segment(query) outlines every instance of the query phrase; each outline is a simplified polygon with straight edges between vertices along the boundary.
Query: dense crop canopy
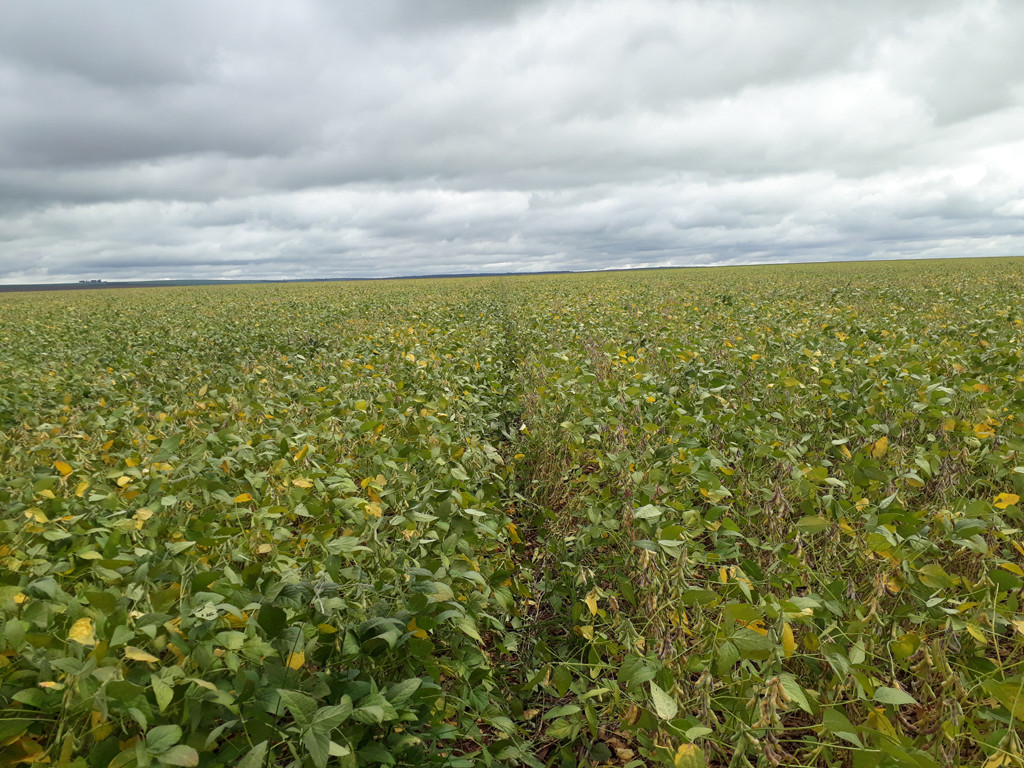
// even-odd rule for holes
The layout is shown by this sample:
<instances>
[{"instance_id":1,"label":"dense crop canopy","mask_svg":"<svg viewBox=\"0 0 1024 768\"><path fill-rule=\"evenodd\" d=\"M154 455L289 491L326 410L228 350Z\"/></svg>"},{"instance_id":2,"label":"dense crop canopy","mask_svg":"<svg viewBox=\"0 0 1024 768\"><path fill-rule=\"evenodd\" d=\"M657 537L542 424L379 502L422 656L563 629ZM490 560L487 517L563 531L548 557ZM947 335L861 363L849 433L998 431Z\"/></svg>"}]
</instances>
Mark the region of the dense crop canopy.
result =
<instances>
[{"instance_id":1,"label":"dense crop canopy","mask_svg":"<svg viewBox=\"0 0 1024 768\"><path fill-rule=\"evenodd\" d=\"M0 763L49 761L61 766L592 765L1019 765L1024 703L1024 514L1024 261L984 260L482 279L0 294Z\"/></svg>"}]
</instances>

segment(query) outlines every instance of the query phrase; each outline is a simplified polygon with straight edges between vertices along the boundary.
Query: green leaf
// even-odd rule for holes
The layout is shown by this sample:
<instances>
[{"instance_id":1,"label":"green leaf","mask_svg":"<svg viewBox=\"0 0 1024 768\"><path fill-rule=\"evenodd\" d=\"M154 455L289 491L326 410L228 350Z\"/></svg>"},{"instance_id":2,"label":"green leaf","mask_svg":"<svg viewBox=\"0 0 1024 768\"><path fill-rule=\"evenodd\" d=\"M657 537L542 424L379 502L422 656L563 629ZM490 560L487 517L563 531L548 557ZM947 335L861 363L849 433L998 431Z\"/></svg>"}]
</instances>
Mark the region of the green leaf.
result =
<instances>
[{"instance_id":1,"label":"green leaf","mask_svg":"<svg viewBox=\"0 0 1024 768\"><path fill-rule=\"evenodd\" d=\"M0 719L0 740L6 740L22 733L36 720L32 719L11 717Z\"/></svg>"},{"instance_id":2,"label":"green leaf","mask_svg":"<svg viewBox=\"0 0 1024 768\"><path fill-rule=\"evenodd\" d=\"M822 724L827 731L862 749L863 745L856 732L856 728L852 725L845 715L835 708L829 708L824 710Z\"/></svg>"},{"instance_id":3,"label":"green leaf","mask_svg":"<svg viewBox=\"0 0 1024 768\"><path fill-rule=\"evenodd\" d=\"M566 704L553 707L544 714L543 719L548 720L558 717L565 716L578 713L582 710L580 706L573 704Z\"/></svg>"},{"instance_id":4,"label":"green leaf","mask_svg":"<svg viewBox=\"0 0 1024 768\"><path fill-rule=\"evenodd\" d=\"M422 678L410 678L395 684L388 689L387 697L390 702L395 705L399 705L405 703L412 695L417 690L422 686Z\"/></svg>"},{"instance_id":5,"label":"green leaf","mask_svg":"<svg viewBox=\"0 0 1024 768\"><path fill-rule=\"evenodd\" d=\"M164 765L175 766L181 766L187 768L191 768L198 765L199 760L199 756L196 750L189 746L179 744L157 756L157 761Z\"/></svg>"},{"instance_id":6,"label":"green leaf","mask_svg":"<svg viewBox=\"0 0 1024 768\"><path fill-rule=\"evenodd\" d=\"M786 693L801 709L809 714L813 714L813 710L804 690L798 683L794 675L787 673L779 674L779 679L782 686Z\"/></svg>"},{"instance_id":7,"label":"green leaf","mask_svg":"<svg viewBox=\"0 0 1024 768\"><path fill-rule=\"evenodd\" d=\"M775 649L775 643L770 637L745 627L741 627L730 638L743 658L766 658L769 653Z\"/></svg>"},{"instance_id":8,"label":"green leaf","mask_svg":"<svg viewBox=\"0 0 1024 768\"><path fill-rule=\"evenodd\" d=\"M633 516L635 519L652 520L660 518L663 514L663 510L656 506L648 504L634 511Z\"/></svg>"},{"instance_id":9,"label":"green leaf","mask_svg":"<svg viewBox=\"0 0 1024 768\"><path fill-rule=\"evenodd\" d=\"M164 712L173 698L174 691L172 687L156 675L151 675L151 685L159 711Z\"/></svg>"},{"instance_id":10,"label":"green leaf","mask_svg":"<svg viewBox=\"0 0 1024 768\"><path fill-rule=\"evenodd\" d=\"M310 726L317 711L317 703L312 697L297 691L278 689L279 696L299 726L303 728Z\"/></svg>"},{"instance_id":11,"label":"green leaf","mask_svg":"<svg viewBox=\"0 0 1024 768\"><path fill-rule=\"evenodd\" d=\"M161 462L165 461L171 457L182 442L184 435L183 433L176 433L169 436L162 441L157 451L153 457L153 462Z\"/></svg>"},{"instance_id":12,"label":"green leaf","mask_svg":"<svg viewBox=\"0 0 1024 768\"><path fill-rule=\"evenodd\" d=\"M653 681L649 683L653 703L656 712L661 719L666 720L670 720L674 718L678 712L678 705L673 698Z\"/></svg>"},{"instance_id":13,"label":"green leaf","mask_svg":"<svg viewBox=\"0 0 1024 768\"><path fill-rule=\"evenodd\" d=\"M310 727L321 732L328 733L350 717L353 711L353 707L351 699L348 695L343 695L341 700L342 704L325 707L318 709L313 719Z\"/></svg>"},{"instance_id":14,"label":"green leaf","mask_svg":"<svg viewBox=\"0 0 1024 768\"><path fill-rule=\"evenodd\" d=\"M454 623L462 632L471 638L479 642L483 640L472 617L467 614L463 614L456 619Z\"/></svg>"},{"instance_id":15,"label":"green leaf","mask_svg":"<svg viewBox=\"0 0 1024 768\"><path fill-rule=\"evenodd\" d=\"M716 661L717 669L720 675L726 675L740 659L740 653L736 645L730 641L725 641L719 646Z\"/></svg>"},{"instance_id":16,"label":"green leaf","mask_svg":"<svg viewBox=\"0 0 1024 768\"><path fill-rule=\"evenodd\" d=\"M150 754L159 755L181 740L183 733L181 728L176 725L162 725L147 731L145 738L146 749Z\"/></svg>"},{"instance_id":17,"label":"green leaf","mask_svg":"<svg viewBox=\"0 0 1024 768\"><path fill-rule=\"evenodd\" d=\"M352 711L352 718L359 722L369 724L378 724L397 719L398 715L395 709L379 691L368 696L360 701L360 706Z\"/></svg>"},{"instance_id":18,"label":"green leaf","mask_svg":"<svg viewBox=\"0 0 1024 768\"><path fill-rule=\"evenodd\" d=\"M946 573L942 567L937 564L927 564L918 570L917 574L922 583L932 589L947 588L953 587L955 583L951 577Z\"/></svg>"},{"instance_id":19,"label":"green leaf","mask_svg":"<svg viewBox=\"0 0 1024 768\"><path fill-rule=\"evenodd\" d=\"M824 516L806 516L797 521L796 528L803 533L812 534L818 533L825 530L828 525L828 521Z\"/></svg>"},{"instance_id":20,"label":"green leaf","mask_svg":"<svg viewBox=\"0 0 1024 768\"><path fill-rule=\"evenodd\" d=\"M874 696L874 700L880 703L898 706L918 703L914 698L904 691L890 687L880 686L875 689Z\"/></svg>"},{"instance_id":21,"label":"green leaf","mask_svg":"<svg viewBox=\"0 0 1024 768\"><path fill-rule=\"evenodd\" d=\"M634 655L629 655L619 668L618 679L619 683L630 689L635 688L645 682L652 680L657 675L657 670L647 663L644 658Z\"/></svg>"},{"instance_id":22,"label":"green leaf","mask_svg":"<svg viewBox=\"0 0 1024 768\"><path fill-rule=\"evenodd\" d=\"M312 729L308 729L302 733L302 741L317 768L325 768L330 757L330 745L331 741L326 732L316 731Z\"/></svg>"},{"instance_id":23,"label":"green leaf","mask_svg":"<svg viewBox=\"0 0 1024 768\"><path fill-rule=\"evenodd\" d=\"M268 750L268 741L263 741L253 747L237 765L236 768L263 768Z\"/></svg>"},{"instance_id":24,"label":"green leaf","mask_svg":"<svg viewBox=\"0 0 1024 768\"><path fill-rule=\"evenodd\" d=\"M257 623L264 631L270 639L275 639L279 637L285 628L287 623L287 617L284 610L274 605L265 605L260 607L257 620Z\"/></svg>"},{"instance_id":25,"label":"green leaf","mask_svg":"<svg viewBox=\"0 0 1024 768\"><path fill-rule=\"evenodd\" d=\"M988 680L982 683L985 691L994 698L1018 720L1024 723L1024 678L1015 678L1010 680L1002 681Z\"/></svg>"}]
</instances>

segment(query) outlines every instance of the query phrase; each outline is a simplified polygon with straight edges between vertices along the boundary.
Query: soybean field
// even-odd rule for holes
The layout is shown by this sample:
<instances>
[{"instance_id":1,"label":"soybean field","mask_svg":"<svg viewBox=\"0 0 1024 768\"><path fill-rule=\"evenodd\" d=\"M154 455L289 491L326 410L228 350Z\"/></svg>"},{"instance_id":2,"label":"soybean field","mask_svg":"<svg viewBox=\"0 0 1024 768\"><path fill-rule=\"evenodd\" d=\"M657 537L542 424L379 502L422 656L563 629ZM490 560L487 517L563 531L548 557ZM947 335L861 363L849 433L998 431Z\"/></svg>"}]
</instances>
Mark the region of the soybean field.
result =
<instances>
[{"instance_id":1,"label":"soybean field","mask_svg":"<svg viewBox=\"0 0 1024 768\"><path fill-rule=\"evenodd\" d=\"M0 764L71 768L411 766L674 766L840 766L910 768L1024 766L1024 506L1024 258L800 265L455 279L180 287L0 294Z\"/></svg>"}]
</instances>

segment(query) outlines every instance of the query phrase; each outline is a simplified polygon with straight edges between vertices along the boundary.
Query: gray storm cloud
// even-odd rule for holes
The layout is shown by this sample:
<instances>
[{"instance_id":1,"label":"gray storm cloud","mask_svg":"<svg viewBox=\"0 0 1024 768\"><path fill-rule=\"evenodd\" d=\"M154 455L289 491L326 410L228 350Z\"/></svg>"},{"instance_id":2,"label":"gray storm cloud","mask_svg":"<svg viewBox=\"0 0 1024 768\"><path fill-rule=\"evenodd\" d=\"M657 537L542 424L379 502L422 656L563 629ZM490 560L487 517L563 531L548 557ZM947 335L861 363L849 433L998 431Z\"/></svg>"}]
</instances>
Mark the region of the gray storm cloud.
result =
<instances>
[{"instance_id":1,"label":"gray storm cloud","mask_svg":"<svg viewBox=\"0 0 1024 768\"><path fill-rule=\"evenodd\" d=\"M1010 2L658 2L319 2L101 3L42 0L6 7L0 43L0 283L179 278L302 278L750 263L754 262L1022 254L1024 246L1024 5Z\"/></svg>"}]
</instances>

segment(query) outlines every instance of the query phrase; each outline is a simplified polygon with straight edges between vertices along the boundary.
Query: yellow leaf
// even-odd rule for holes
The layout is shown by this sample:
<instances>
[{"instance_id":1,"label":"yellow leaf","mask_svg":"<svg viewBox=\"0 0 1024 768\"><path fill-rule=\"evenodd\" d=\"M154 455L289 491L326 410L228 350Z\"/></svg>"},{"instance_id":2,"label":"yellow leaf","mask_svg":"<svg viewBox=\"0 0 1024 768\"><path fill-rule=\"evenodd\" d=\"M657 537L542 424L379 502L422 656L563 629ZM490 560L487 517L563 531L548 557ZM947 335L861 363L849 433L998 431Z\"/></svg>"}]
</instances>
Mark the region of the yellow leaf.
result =
<instances>
[{"instance_id":1,"label":"yellow leaf","mask_svg":"<svg viewBox=\"0 0 1024 768\"><path fill-rule=\"evenodd\" d=\"M92 619L88 618L82 618L75 622L70 629L67 640L76 642L83 645L87 645L91 646L96 644L95 629Z\"/></svg>"},{"instance_id":2,"label":"yellow leaf","mask_svg":"<svg viewBox=\"0 0 1024 768\"><path fill-rule=\"evenodd\" d=\"M895 577L890 575L883 577L882 583L884 587L889 594L894 595L898 594L902 589L904 585L901 577Z\"/></svg>"},{"instance_id":3,"label":"yellow leaf","mask_svg":"<svg viewBox=\"0 0 1024 768\"><path fill-rule=\"evenodd\" d=\"M173 467L170 463L166 462L157 462L152 465L152 469L162 471L172 471Z\"/></svg>"},{"instance_id":4,"label":"yellow leaf","mask_svg":"<svg viewBox=\"0 0 1024 768\"><path fill-rule=\"evenodd\" d=\"M721 584L726 584L728 581L728 571L724 566L720 568L719 575Z\"/></svg>"},{"instance_id":5,"label":"yellow leaf","mask_svg":"<svg viewBox=\"0 0 1024 768\"><path fill-rule=\"evenodd\" d=\"M987 759L982 768L1003 768L1003 766L1010 766L1014 764L1010 761L1014 758L1004 751L997 751Z\"/></svg>"},{"instance_id":6,"label":"yellow leaf","mask_svg":"<svg viewBox=\"0 0 1024 768\"><path fill-rule=\"evenodd\" d=\"M86 479L77 484L74 493L75 497L79 498L83 497L86 490L90 487L90 483Z\"/></svg>"},{"instance_id":7,"label":"yellow leaf","mask_svg":"<svg viewBox=\"0 0 1024 768\"><path fill-rule=\"evenodd\" d=\"M33 507L25 511L24 515L26 518L38 523L43 523L48 522L47 516L38 508Z\"/></svg>"},{"instance_id":8,"label":"yellow leaf","mask_svg":"<svg viewBox=\"0 0 1024 768\"><path fill-rule=\"evenodd\" d=\"M28 599L27 595L19 591L13 597L13 602L17 605L21 605L25 603Z\"/></svg>"},{"instance_id":9,"label":"yellow leaf","mask_svg":"<svg viewBox=\"0 0 1024 768\"><path fill-rule=\"evenodd\" d=\"M417 626L415 617L407 624L407 631L410 631L416 638L426 639L428 636L426 631L422 629Z\"/></svg>"},{"instance_id":10,"label":"yellow leaf","mask_svg":"<svg viewBox=\"0 0 1024 768\"><path fill-rule=\"evenodd\" d=\"M972 622L965 622L965 627L970 635L984 645L988 645L988 642L981 627L977 624Z\"/></svg>"},{"instance_id":11,"label":"yellow leaf","mask_svg":"<svg viewBox=\"0 0 1024 768\"><path fill-rule=\"evenodd\" d=\"M234 503L242 503L254 501L252 495L248 493L243 494L237 495L234 499Z\"/></svg>"},{"instance_id":12,"label":"yellow leaf","mask_svg":"<svg viewBox=\"0 0 1024 768\"><path fill-rule=\"evenodd\" d=\"M132 482L132 478L123 474L122 476L117 479L116 483L119 487L123 488Z\"/></svg>"},{"instance_id":13,"label":"yellow leaf","mask_svg":"<svg viewBox=\"0 0 1024 768\"><path fill-rule=\"evenodd\" d=\"M523 542L517 528L514 523L509 522L506 527L510 534L511 538L513 542L518 544Z\"/></svg>"},{"instance_id":14,"label":"yellow leaf","mask_svg":"<svg viewBox=\"0 0 1024 768\"><path fill-rule=\"evenodd\" d=\"M65 462L61 461L54 462L54 466L57 470L62 476L66 477L71 474L73 470L71 466Z\"/></svg>"},{"instance_id":15,"label":"yellow leaf","mask_svg":"<svg viewBox=\"0 0 1024 768\"><path fill-rule=\"evenodd\" d=\"M133 518L135 521L135 529L141 531L145 522L153 516L153 512L151 510L143 508L138 510L134 513Z\"/></svg>"},{"instance_id":16,"label":"yellow leaf","mask_svg":"<svg viewBox=\"0 0 1024 768\"><path fill-rule=\"evenodd\" d=\"M887 453L889 444L887 436L883 436L873 444L870 451L870 455L874 458L881 458Z\"/></svg>"},{"instance_id":17,"label":"yellow leaf","mask_svg":"<svg viewBox=\"0 0 1024 768\"><path fill-rule=\"evenodd\" d=\"M292 480L292 485L301 488L309 488L313 487L313 483L307 479L298 478Z\"/></svg>"},{"instance_id":18,"label":"yellow leaf","mask_svg":"<svg viewBox=\"0 0 1024 768\"><path fill-rule=\"evenodd\" d=\"M1012 622L1015 628L1020 634L1024 635L1024 620L1015 620Z\"/></svg>"},{"instance_id":19,"label":"yellow leaf","mask_svg":"<svg viewBox=\"0 0 1024 768\"><path fill-rule=\"evenodd\" d=\"M299 462L303 460L307 454L309 449L309 444L304 444L302 448L295 454L294 459L295 462Z\"/></svg>"},{"instance_id":20,"label":"yellow leaf","mask_svg":"<svg viewBox=\"0 0 1024 768\"><path fill-rule=\"evenodd\" d=\"M976 437L980 439L989 438L994 435L994 429L988 424L983 422L975 425L973 429Z\"/></svg>"},{"instance_id":21,"label":"yellow leaf","mask_svg":"<svg viewBox=\"0 0 1024 768\"><path fill-rule=\"evenodd\" d=\"M125 462L127 467L135 467L139 465L139 460L133 457L129 457Z\"/></svg>"},{"instance_id":22,"label":"yellow leaf","mask_svg":"<svg viewBox=\"0 0 1024 768\"><path fill-rule=\"evenodd\" d=\"M745 624L746 628L765 636L767 636L768 632L764 625L764 619L758 619L756 620ZM749 585L749 581L744 579L738 579L742 582L746 581Z\"/></svg>"},{"instance_id":23,"label":"yellow leaf","mask_svg":"<svg viewBox=\"0 0 1024 768\"><path fill-rule=\"evenodd\" d=\"M674 768L704 768L706 765L706 759L704 751L698 746L691 743L680 745L674 756L673 761Z\"/></svg>"},{"instance_id":24,"label":"yellow leaf","mask_svg":"<svg viewBox=\"0 0 1024 768\"><path fill-rule=\"evenodd\" d=\"M376 517L378 518L382 516L382 509L380 505L376 503L367 503L363 508L364 514L368 517Z\"/></svg>"},{"instance_id":25,"label":"yellow leaf","mask_svg":"<svg viewBox=\"0 0 1024 768\"><path fill-rule=\"evenodd\" d=\"M288 654L286 662L287 667L293 670L298 670L305 664L305 655L303 651Z\"/></svg>"},{"instance_id":26,"label":"yellow leaf","mask_svg":"<svg viewBox=\"0 0 1024 768\"><path fill-rule=\"evenodd\" d=\"M796 648L796 644L793 631L790 624L786 623L783 628L782 635L782 645L785 657L790 658L793 654Z\"/></svg>"},{"instance_id":27,"label":"yellow leaf","mask_svg":"<svg viewBox=\"0 0 1024 768\"><path fill-rule=\"evenodd\" d=\"M593 641L594 637L594 625L586 625L578 627L582 636L589 641Z\"/></svg>"},{"instance_id":28,"label":"yellow leaf","mask_svg":"<svg viewBox=\"0 0 1024 768\"><path fill-rule=\"evenodd\" d=\"M111 734L113 729L113 725L107 722L106 718L102 712L94 710L90 713L90 723L91 729L90 736L95 743L101 741Z\"/></svg>"},{"instance_id":29,"label":"yellow leaf","mask_svg":"<svg viewBox=\"0 0 1024 768\"><path fill-rule=\"evenodd\" d=\"M941 422L941 428L945 431L951 431L955 429L956 425L956 420L953 418L947 418Z\"/></svg>"},{"instance_id":30,"label":"yellow leaf","mask_svg":"<svg viewBox=\"0 0 1024 768\"><path fill-rule=\"evenodd\" d=\"M258 546L256 550L257 554L269 554L272 550L272 545L268 543L263 543Z\"/></svg>"},{"instance_id":31,"label":"yellow leaf","mask_svg":"<svg viewBox=\"0 0 1024 768\"><path fill-rule=\"evenodd\" d=\"M125 651L125 657L130 660L154 663L159 662L159 659L151 654L139 648L132 646L126 646Z\"/></svg>"},{"instance_id":32,"label":"yellow leaf","mask_svg":"<svg viewBox=\"0 0 1024 768\"><path fill-rule=\"evenodd\" d=\"M1012 493L1000 493L994 500L994 506L1000 509L1005 509L1009 506L1017 504L1020 500L1020 496Z\"/></svg>"},{"instance_id":33,"label":"yellow leaf","mask_svg":"<svg viewBox=\"0 0 1024 768\"><path fill-rule=\"evenodd\" d=\"M596 616L598 609L598 602L595 591L593 589L587 596L584 601L588 607L592 615Z\"/></svg>"},{"instance_id":34,"label":"yellow leaf","mask_svg":"<svg viewBox=\"0 0 1024 768\"><path fill-rule=\"evenodd\" d=\"M205 396L208 390L208 384L204 384L199 390L198 393L198 397L202 397Z\"/></svg>"},{"instance_id":35,"label":"yellow leaf","mask_svg":"<svg viewBox=\"0 0 1024 768\"><path fill-rule=\"evenodd\" d=\"M49 690L63 690L65 687L65 685L54 681L43 681L38 683L37 682L38 687L43 688Z\"/></svg>"},{"instance_id":36,"label":"yellow leaf","mask_svg":"<svg viewBox=\"0 0 1024 768\"><path fill-rule=\"evenodd\" d=\"M49 499L55 499L55 495L52 491L48 489L43 490L38 492L38 496Z\"/></svg>"},{"instance_id":37,"label":"yellow leaf","mask_svg":"<svg viewBox=\"0 0 1024 768\"><path fill-rule=\"evenodd\" d=\"M226 457L219 466L223 472L228 473L230 472L230 465L229 461Z\"/></svg>"}]
</instances>

